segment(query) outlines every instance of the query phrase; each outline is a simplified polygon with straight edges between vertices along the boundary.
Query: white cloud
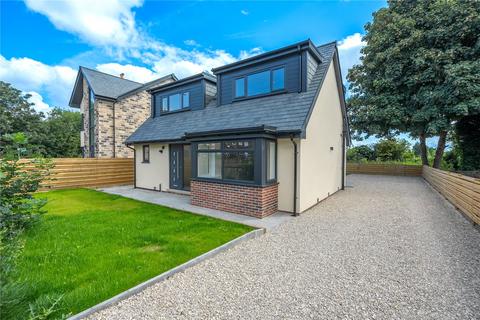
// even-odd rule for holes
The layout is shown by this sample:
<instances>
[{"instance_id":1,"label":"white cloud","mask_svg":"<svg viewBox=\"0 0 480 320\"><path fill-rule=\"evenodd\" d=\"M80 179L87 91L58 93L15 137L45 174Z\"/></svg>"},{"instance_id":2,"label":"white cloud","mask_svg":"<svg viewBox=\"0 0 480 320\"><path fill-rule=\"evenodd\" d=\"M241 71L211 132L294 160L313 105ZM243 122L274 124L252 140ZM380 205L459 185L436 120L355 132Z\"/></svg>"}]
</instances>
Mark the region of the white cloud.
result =
<instances>
[{"instance_id":1,"label":"white cloud","mask_svg":"<svg viewBox=\"0 0 480 320\"><path fill-rule=\"evenodd\" d=\"M245 10L241 10L240 12L241 14L246 16L249 15L249 11Z\"/></svg>"},{"instance_id":2,"label":"white cloud","mask_svg":"<svg viewBox=\"0 0 480 320\"><path fill-rule=\"evenodd\" d=\"M31 10L45 15L56 28L78 35L81 39L89 43L96 45L118 47L129 47L136 46L140 40L140 36L135 24L135 20L133 8L142 6L143 0L82 0L62 1L40 0L25 0L26 5Z\"/></svg>"},{"instance_id":3,"label":"white cloud","mask_svg":"<svg viewBox=\"0 0 480 320\"><path fill-rule=\"evenodd\" d=\"M51 105L62 107L68 106L68 100L76 78L77 71L69 67L63 66L50 66L29 58L15 58L7 59L0 54L0 80L11 83L16 88L25 92L41 92L46 94Z\"/></svg>"},{"instance_id":4,"label":"white cloud","mask_svg":"<svg viewBox=\"0 0 480 320\"><path fill-rule=\"evenodd\" d=\"M46 103L43 100L43 98L39 93L32 91L28 92L25 92L23 93L31 95L28 101L35 104L32 106L36 111L41 112L48 113L50 110L50 106Z\"/></svg>"},{"instance_id":5,"label":"white cloud","mask_svg":"<svg viewBox=\"0 0 480 320\"><path fill-rule=\"evenodd\" d=\"M184 44L190 46L198 46L198 44L195 40L191 39L188 39L184 41Z\"/></svg>"},{"instance_id":6,"label":"white cloud","mask_svg":"<svg viewBox=\"0 0 480 320\"><path fill-rule=\"evenodd\" d=\"M158 78L162 76L158 74L147 68L143 67L136 66L129 64L124 65L116 63L108 63L104 64L98 64L96 67L97 70L113 75L118 76L122 73L125 73L125 78L134 81L144 83Z\"/></svg>"},{"instance_id":7,"label":"white cloud","mask_svg":"<svg viewBox=\"0 0 480 320\"><path fill-rule=\"evenodd\" d=\"M360 52L361 48L365 46L366 42L362 41L362 36L359 32L354 34L350 35L345 38L338 43L338 48L342 73L345 81L348 70L354 65L359 63L361 54Z\"/></svg>"}]
</instances>

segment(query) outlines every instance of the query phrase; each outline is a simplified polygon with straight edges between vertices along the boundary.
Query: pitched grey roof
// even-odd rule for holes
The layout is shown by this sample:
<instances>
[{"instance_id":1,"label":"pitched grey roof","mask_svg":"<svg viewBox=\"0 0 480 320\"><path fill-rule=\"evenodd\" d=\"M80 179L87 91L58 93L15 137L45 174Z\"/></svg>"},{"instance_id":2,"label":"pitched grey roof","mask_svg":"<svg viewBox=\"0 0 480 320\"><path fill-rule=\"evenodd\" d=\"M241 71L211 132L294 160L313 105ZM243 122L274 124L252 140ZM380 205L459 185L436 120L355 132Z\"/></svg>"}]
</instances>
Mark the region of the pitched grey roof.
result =
<instances>
[{"instance_id":1,"label":"pitched grey roof","mask_svg":"<svg viewBox=\"0 0 480 320\"><path fill-rule=\"evenodd\" d=\"M115 99L119 96L129 91L137 89L144 85L140 83L118 77L98 71L90 69L84 67L80 67L81 70L91 88L96 96L100 96Z\"/></svg>"},{"instance_id":2,"label":"pitched grey roof","mask_svg":"<svg viewBox=\"0 0 480 320\"><path fill-rule=\"evenodd\" d=\"M126 141L127 144L146 142L182 140L186 132L190 134L203 132L241 128L251 128L263 126L275 126L278 132L304 132L307 120L310 114L312 106L327 72L329 66L336 49L335 42L317 47L324 59L317 69L306 92L282 94L248 100L217 106L215 100L201 110L181 112L147 119Z\"/></svg>"}]
</instances>

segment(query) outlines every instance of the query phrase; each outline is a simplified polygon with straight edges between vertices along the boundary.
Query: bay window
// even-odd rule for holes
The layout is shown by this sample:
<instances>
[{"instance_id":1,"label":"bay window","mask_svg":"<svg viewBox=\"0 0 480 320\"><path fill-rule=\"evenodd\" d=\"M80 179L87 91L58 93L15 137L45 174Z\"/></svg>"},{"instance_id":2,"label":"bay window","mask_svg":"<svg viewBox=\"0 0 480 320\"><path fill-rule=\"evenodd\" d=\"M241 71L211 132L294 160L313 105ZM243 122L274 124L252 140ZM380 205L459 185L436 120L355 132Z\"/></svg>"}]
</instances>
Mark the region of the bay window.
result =
<instances>
[{"instance_id":1,"label":"bay window","mask_svg":"<svg viewBox=\"0 0 480 320\"><path fill-rule=\"evenodd\" d=\"M261 184L271 183L276 181L276 141L262 138L253 138L251 139L218 141L212 142L199 142L194 144L194 151L196 155L194 162L196 165L194 178L201 178L251 184Z\"/></svg>"}]
</instances>

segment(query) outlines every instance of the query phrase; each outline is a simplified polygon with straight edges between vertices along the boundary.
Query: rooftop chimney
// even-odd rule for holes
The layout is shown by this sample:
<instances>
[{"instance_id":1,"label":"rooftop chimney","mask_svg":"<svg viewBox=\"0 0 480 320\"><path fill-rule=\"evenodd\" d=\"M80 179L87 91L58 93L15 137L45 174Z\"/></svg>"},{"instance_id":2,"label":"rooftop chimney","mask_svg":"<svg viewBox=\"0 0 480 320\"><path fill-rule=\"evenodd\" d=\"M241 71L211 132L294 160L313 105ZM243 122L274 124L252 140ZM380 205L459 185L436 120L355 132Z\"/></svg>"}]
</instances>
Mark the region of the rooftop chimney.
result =
<instances>
[{"instance_id":1,"label":"rooftop chimney","mask_svg":"<svg viewBox=\"0 0 480 320\"><path fill-rule=\"evenodd\" d=\"M125 74L124 73L120 73L120 78L124 79Z\"/></svg>"}]
</instances>

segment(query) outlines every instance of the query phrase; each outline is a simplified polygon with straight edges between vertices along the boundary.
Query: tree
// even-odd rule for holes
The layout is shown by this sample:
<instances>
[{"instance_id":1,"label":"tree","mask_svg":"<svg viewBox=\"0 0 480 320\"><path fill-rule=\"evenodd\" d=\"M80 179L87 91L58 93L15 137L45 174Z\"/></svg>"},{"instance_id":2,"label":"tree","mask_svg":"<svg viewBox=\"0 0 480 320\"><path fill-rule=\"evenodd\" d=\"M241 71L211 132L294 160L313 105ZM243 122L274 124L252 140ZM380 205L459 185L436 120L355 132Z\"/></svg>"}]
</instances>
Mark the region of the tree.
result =
<instances>
[{"instance_id":1,"label":"tree","mask_svg":"<svg viewBox=\"0 0 480 320\"><path fill-rule=\"evenodd\" d=\"M81 114L78 112L74 112L55 108L48 114L48 118L44 122L45 134L42 143L45 151L44 155L50 157L77 157L81 156L80 140L81 122Z\"/></svg>"},{"instance_id":2,"label":"tree","mask_svg":"<svg viewBox=\"0 0 480 320\"><path fill-rule=\"evenodd\" d=\"M12 134L22 132L25 136L27 144L23 146L28 152L22 155L26 157L31 157L35 155L39 155L47 157L79 157L81 153L80 145L81 115L79 112L65 110L58 108L54 108L46 115L41 112L36 112L33 103L28 102L30 95L23 95L21 91L13 88L10 84L0 81L0 151L13 146Z\"/></svg>"},{"instance_id":3,"label":"tree","mask_svg":"<svg viewBox=\"0 0 480 320\"><path fill-rule=\"evenodd\" d=\"M371 161L376 159L375 151L369 146L365 145L361 145L359 146L353 147L348 149L347 152L347 160L350 161L360 162L361 161Z\"/></svg>"},{"instance_id":4,"label":"tree","mask_svg":"<svg viewBox=\"0 0 480 320\"><path fill-rule=\"evenodd\" d=\"M401 140L397 141L392 138L388 139L384 139L379 141L374 147L375 152L377 160L382 161L401 161L405 160L406 154L410 151L410 147L409 143L405 140Z\"/></svg>"},{"instance_id":5,"label":"tree","mask_svg":"<svg viewBox=\"0 0 480 320\"><path fill-rule=\"evenodd\" d=\"M427 147L425 142L427 137L438 136L439 138L433 166L438 168L443 154L448 133L452 128L454 122L466 115L480 113L480 2L456 0L449 1L435 0L433 1L388 1L388 8L382 8L374 14L373 22L365 25L366 34L364 38L367 44L362 50L361 64L349 69L348 78L350 83L351 97L348 102L350 119L357 136L364 134L388 137L404 132L419 138L422 163L428 165Z\"/></svg>"},{"instance_id":6,"label":"tree","mask_svg":"<svg viewBox=\"0 0 480 320\"><path fill-rule=\"evenodd\" d=\"M480 114L477 115L467 116L458 121L455 126L455 132L454 147L459 154L460 162L459 168L467 171L480 170Z\"/></svg>"},{"instance_id":7,"label":"tree","mask_svg":"<svg viewBox=\"0 0 480 320\"><path fill-rule=\"evenodd\" d=\"M38 154L44 152L41 142L44 138L43 121L45 114L36 112L32 107L33 103L28 102L30 95L23 95L21 91L12 87L10 84L0 81L0 150L12 144L5 135L11 134L19 132L23 132L26 136L28 143L25 147L29 149L29 154Z\"/></svg>"}]
</instances>

